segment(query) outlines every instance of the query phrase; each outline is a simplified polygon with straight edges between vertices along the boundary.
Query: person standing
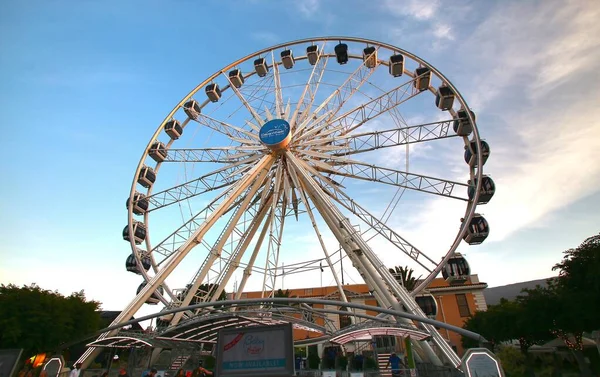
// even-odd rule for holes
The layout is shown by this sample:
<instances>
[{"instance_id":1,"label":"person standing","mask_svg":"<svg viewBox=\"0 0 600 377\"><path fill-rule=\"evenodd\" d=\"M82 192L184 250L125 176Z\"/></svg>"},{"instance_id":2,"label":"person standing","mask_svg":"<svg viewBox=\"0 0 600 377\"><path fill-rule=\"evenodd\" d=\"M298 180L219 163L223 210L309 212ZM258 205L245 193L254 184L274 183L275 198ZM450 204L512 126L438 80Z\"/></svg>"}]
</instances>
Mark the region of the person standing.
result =
<instances>
[{"instance_id":1,"label":"person standing","mask_svg":"<svg viewBox=\"0 0 600 377\"><path fill-rule=\"evenodd\" d=\"M149 371L147 371L142 374L142 377L155 377L157 373L157 370L154 368L153 368Z\"/></svg>"},{"instance_id":2,"label":"person standing","mask_svg":"<svg viewBox=\"0 0 600 377\"><path fill-rule=\"evenodd\" d=\"M392 376L400 376L400 369L401 365L404 366L402 360L398 357L396 353L392 353L386 365L386 369L391 365Z\"/></svg>"},{"instance_id":3,"label":"person standing","mask_svg":"<svg viewBox=\"0 0 600 377\"><path fill-rule=\"evenodd\" d=\"M199 377L212 376L213 374L214 373L209 370L204 368L202 362L200 362L199 365L194 371L192 375L192 377Z\"/></svg>"},{"instance_id":4,"label":"person standing","mask_svg":"<svg viewBox=\"0 0 600 377\"><path fill-rule=\"evenodd\" d=\"M69 377L79 377L81 370L82 363L76 363L74 369L70 372Z\"/></svg>"}]
</instances>

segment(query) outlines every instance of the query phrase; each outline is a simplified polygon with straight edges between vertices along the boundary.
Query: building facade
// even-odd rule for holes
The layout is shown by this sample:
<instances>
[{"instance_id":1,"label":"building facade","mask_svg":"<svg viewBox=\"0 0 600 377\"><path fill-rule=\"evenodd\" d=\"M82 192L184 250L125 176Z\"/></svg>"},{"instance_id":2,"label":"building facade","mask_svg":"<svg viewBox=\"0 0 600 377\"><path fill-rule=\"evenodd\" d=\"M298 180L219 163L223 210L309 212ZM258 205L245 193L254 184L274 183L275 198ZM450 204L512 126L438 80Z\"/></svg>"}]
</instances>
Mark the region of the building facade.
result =
<instances>
[{"instance_id":1,"label":"building facade","mask_svg":"<svg viewBox=\"0 0 600 377\"><path fill-rule=\"evenodd\" d=\"M442 278L438 278L432 281L425 294L433 296L437 305L437 311L435 319L458 327L462 327L467 318L477 311L487 310L487 305L483 293L488 284L480 282L477 275L470 275L463 284L451 284ZM337 286L328 286L324 287L312 287L288 289L283 290L289 297L314 298L336 301L340 301L340 295ZM374 306L379 306L366 284L356 284L352 285L343 285L347 300L353 303ZM338 329L342 329L353 324L350 317L342 314L336 314L326 313L327 323ZM438 330L461 357L463 353L460 335L445 329ZM300 329L294 329L294 340L307 340L313 338L318 338L322 334ZM332 303L332 305L313 305L314 309L322 309L345 310ZM261 298L261 292L249 292L242 294L241 298ZM355 313L376 316L378 312L356 309ZM325 319L315 317L314 322L318 325L325 326Z\"/></svg>"}]
</instances>

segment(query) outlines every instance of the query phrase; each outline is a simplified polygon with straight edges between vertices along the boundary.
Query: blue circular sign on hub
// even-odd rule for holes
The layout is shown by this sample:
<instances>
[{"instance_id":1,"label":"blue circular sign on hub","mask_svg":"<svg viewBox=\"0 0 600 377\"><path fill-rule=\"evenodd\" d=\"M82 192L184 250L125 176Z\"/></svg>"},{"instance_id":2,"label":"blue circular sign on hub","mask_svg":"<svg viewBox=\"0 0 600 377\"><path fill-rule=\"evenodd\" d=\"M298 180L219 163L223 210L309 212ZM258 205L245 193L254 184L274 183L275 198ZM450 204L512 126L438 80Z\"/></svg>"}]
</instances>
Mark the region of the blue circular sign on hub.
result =
<instances>
[{"instance_id":1,"label":"blue circular sign on hub","mask_svg":"<svg viewBox=\"0 0 600 377\"><path fill-rule=\"evenodd\" d=\"M284 142L288 137L290 133L290 125L286 120L282 119L272 119L264 124L261 128L259 134L260 141L267 146L272 147L278 146Z\"/></svg>"}]
</instances>

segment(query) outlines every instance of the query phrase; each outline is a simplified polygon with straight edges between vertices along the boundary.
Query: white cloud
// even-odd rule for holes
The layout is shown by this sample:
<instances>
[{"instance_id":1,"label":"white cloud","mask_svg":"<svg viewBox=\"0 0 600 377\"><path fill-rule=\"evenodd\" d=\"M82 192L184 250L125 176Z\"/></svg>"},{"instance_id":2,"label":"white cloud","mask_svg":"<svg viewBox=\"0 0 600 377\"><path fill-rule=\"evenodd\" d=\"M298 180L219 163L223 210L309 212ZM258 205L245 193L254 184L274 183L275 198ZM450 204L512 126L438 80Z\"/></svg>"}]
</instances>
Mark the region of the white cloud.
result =
<instances>
[{"instance_id":1,"label":"white cloud","mask_svg":"<svg viewBox=\"0 0 600 377\"><path fill-rule=\"evenodd\" d=\"M319 0L305 0L296 2L297 9L306 17L309 17L315 14L319 9Z\"/></svg>"},{"instance_id":2,"label":"white cloud","mask_svg":"<svg viewBox=\"0 0 600 377\"><path fill-rule=\"evenodd\" d=\"M598 191L600 184L600 168L596 156L600 148L600 110L597 105L600 97L600 79L597 73L600 60L599 41L594 37L600 34L600 26L594 21L600 17L599 8L584 9L583 3L544 2L541 8L530 3L520 3L497 9L475 31L459 51L459 56L467 62L462 68L474 84L462 92L478 113L480 132L490 142L492 154L484 171L494 178L498 191L490 203L477 209L489 220L492 232L487 242L504 240L518 230L543 226L545 218L554 212ZM449 245L441 241L456 233L457 228L449 228L443 219L452 220L451 214L456 213L455 204L436 199L427 204L421 214L414 222L413 234L417 239L433 229L442 234L434 239L423 239L424 243L435 250ZM486 128L486 120L496 119L495 128Z\"/></svg>"},{"instance_id":3,"label":"white cloud","mask_svg":"<svg viewBox=\"0 0 600 377\"><path fill-rule=\"evenodd\" d=\"M452 32L452 28L447 24L442 23L438 23L438 24L434 26L433 33L433 34L436 38L441 39L454 40L455 38Z\"/></svg>"},{"instance_id":4,"label":"white cloud","mask_svg":"<svg viewBox=\"0 0 600 377\"><path fill-rule=\"evenodd\" d=\"M385 0L383 4L384 8L385 9L393 14L400 16L411 16L418 20L428 20L434 17L440 5L440 1L434 0L425 2L417 0L400 1L394 0Z\"/></svg>"}]
</instances>

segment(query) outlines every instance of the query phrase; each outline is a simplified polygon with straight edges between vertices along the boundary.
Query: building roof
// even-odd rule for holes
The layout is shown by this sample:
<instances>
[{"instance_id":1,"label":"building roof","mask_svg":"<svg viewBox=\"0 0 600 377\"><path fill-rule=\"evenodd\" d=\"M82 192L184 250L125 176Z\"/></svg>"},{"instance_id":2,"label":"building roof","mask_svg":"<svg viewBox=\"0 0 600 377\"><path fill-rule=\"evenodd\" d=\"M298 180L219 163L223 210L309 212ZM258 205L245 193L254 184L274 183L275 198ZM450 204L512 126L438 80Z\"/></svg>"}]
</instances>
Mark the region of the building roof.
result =
<instances>
[{"instance_id":1,"label":"building roof","mask_svg":"<svg viewBox=\"0 0 600 377\"><path fill-rule=\"evenodd\" d=\"M539 279L530 281L522 282L501 286L490 288L485 289L483 292L486 301L488 305L494 305L499 304L501 299L504 298L508 300L513 300L519 295L520 295L523 289L533 289L538 285L544 287L547 285L547 279Z\"/></svg>"}]
</instances>

